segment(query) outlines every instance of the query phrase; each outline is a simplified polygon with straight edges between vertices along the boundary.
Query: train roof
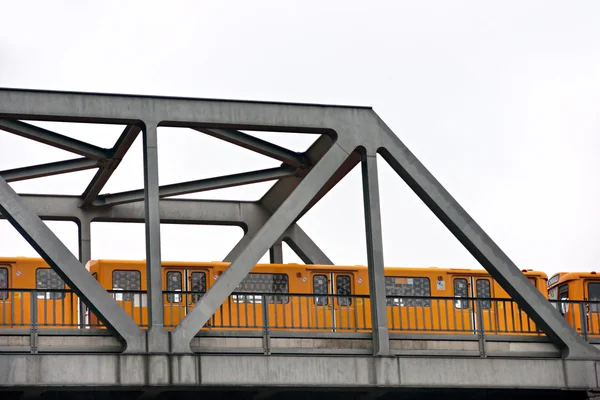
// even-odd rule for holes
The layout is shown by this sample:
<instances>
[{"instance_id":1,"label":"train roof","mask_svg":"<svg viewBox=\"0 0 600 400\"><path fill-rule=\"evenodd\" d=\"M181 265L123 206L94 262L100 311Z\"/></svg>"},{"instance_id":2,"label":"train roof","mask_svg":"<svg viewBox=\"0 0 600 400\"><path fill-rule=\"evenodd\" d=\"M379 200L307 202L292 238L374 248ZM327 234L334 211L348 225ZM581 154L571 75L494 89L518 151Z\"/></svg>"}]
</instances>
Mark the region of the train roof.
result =
<instances>
[{"instance_id":1,"label":"train roof","mask_svg":"<svg viewBox=\"0 0 600 400\"><path fill-rule=\"evenodd\" d=\"M600 275L596 271L592 271L580 272L572 271L574 272L559 272L553 275L548 281L548 287L553 287L561 283L574 280L581 279L596 279L600 280Z\"/></svg>"},{"instance_id":2,"label":"train roof","mask_svg":"<svg viewBox=\"0 0 600 400\"><path fill-rule=\"evenodd\" d=\"M445 268L433 266L418 267L404 266L385 266L386 270L390 272L405 272L430 274L435 272L453 274L466 274L482 276L490 276L489 272L483 268L479 269L455 268ZM294 263L278 264L268 264L260 263L255 266L261 268L267 268L284 269L294 267L301 267L311 270L318 270L327 269L341 271L363 270L368 268L364 265L348 265L298 264ZM173 267L205 268L212 267L226 267L230 265L230 262L216 261L205 262L187 261L173 261L162 260L162 266L166 268ZM145 264L146 260L129 260L107 259L100 259L98 260L91 260L87 263L87 267L97 264L102 265L107 265L114 264L135 266ZM0 263L22 263L41 262L46 264L42 258L22 257L0 257ZM531 270L521 270L526 276L547 279L547 275L543 271Z\"/></svg>"}]
</instances>

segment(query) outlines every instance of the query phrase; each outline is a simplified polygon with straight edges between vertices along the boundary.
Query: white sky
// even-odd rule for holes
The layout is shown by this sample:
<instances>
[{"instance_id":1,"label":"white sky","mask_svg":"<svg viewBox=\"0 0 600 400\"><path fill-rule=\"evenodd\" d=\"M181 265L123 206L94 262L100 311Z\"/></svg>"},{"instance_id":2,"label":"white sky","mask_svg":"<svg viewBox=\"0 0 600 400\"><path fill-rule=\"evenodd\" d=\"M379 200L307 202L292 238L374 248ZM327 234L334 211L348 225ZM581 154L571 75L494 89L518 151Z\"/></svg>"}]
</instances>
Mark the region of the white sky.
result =
<instances>
[{"instance_id":1,"label":"white sky","mask_svg":"<svg viewBox=\"0 0 600 400\"><path fill-rule=\"evenodd\" d=\"M600 179L600 3L596 1L508 1L500 2L464 1L270 1L186 1L152 2L26 1L4 3L0 37L0 87L363 105L370 105L518 266L546 271L599 269L600 252ZM383 161L380 167L385 262L389 265L479 267L477 263ZM275 161L191 131L165 128L159 132L160 184L166 184L279 165ZM360 170L355 170L299 222L335 263L366 264ZM162 226L163 260L221 260L242 236L239 228ZM144 258L143 225L94 223L92 258ZM69 158L73 155L0 131L0 170ZM84 172L11 184L19 192L80 194L95 171ZM142 187L141 139L137 141L105 190L110 193ZM120 133L120 127L39 123L53 130L109 148ZM0 255L36 255L5 220L0 223ZM192 196L199 198L258 199L271 184L261 184ZM315 137L267 133L263 137L296 150L304 150ZM50 222L52 228L77 255L76 226L71 223ZM286 250L285 261L299 260Z\"/></svg>"}]
</instances>

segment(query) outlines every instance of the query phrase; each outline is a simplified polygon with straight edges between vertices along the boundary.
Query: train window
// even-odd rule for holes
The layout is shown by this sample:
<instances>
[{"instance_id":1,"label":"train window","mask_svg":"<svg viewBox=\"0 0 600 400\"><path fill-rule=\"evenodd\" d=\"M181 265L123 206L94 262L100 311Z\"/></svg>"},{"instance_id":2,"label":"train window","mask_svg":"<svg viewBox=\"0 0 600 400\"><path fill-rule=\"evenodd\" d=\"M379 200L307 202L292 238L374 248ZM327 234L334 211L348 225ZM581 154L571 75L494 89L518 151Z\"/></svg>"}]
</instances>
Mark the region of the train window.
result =
<instances>
[{"instance_id":1,"label":"train window","mask_svg":"<svg viewBox=\"0 0 600 400\"><path fill-rule=\"evenodd\" d=\"M351 277L348 275L336 275L336 295L351 295ZM351 297L337 297L338 305L341 306L351 306L352 302Z\"/></svg>"},{"instance_id":2,"label":"train window","mask_svg":"<svg viewBox=\"0 0 600 400\"><path fill-rule=\"evenodd\" d=\"M421 277L385 277L386 295L386 304L389 305L414 306L421 306L430 307L430 299L414 298L402 298L402 296L431 297L429 278Z\"/></svg>"},{"instance_id":3,"label":"train window","mask_svg":"<svg viewBox=\"0 0 600 400\"><path fill-rule=\"evenodd\" d=\"M568 284L565 284L558 287L558 294L559 300L564 301L568 301L569 299L569 291ZM563 315L567 313L569 309L569 304L566 302L561 302L559 303L560 305L559 310L561 313Z\"/></svg>"},{"instance_id":4,"label":"train window","mask_svg":"<svg viewBox=\"0 0 600 400\"><path fill-rule=\"evenodd\" d=\"M486 279L477 279L476 284L476 298L491 298L490 280ZM491 309L491 300L483 300L479 303L482 309Z\"/></svg>"},{"instance_id":5,"label":"train window","mask_svg":"<svg viewBox=\"0 0 600 400\"><path fill-rule=\"evenodd\" d=\"M547 286L551 286L556 283L557 283L560 278L560 274L557 274L553 276L547 281Z\"/></svg>"},{"instance_id":6,"label":"train window","mask_svg":"<svg viewBox=\"0 0 600 400\"><path fill-rule=\"evenodd\" d=\"M6 268L0 268L0 288L3 289L7 289L8 287L8 269ZM0 291L0 300L7 300L8 298L8 291Z\"/></svg>"},{"instance_id":7,"label":"train window","mask_svg":"<svg viewBox=\"0 0 600 400\"><path fill-rule=\"evenodd\" d=\"M36 270L36 289L65 290L65 284L63 281L54 270L47 268L40 268ZM65 292L47 292L43 293L38 293L38 299L61 299L65 298Z\"/></svg>"},{"instance_id":8,"label":"train window","mask_svg":"<svg viewBox=\"0 0 600 400\"><path fill-rule=\"evenodd\" d=\"M193 272L191 275L191 292L198 292L201 294L192 294L192 300L194 303L199 301L202 296L206 291L206 274L203 272Z\"/></svg>"},{"instance_id":9,"label":"train window","mask_svg":"<svg viewBox=\"0 0 600 400\"><path fill-rule=\"evenodd\" d=\"M528 278L532 285L535 287L537 286L536 283L536 279L534 278Z\"/></svg>"},{"instance_id":10,"label":"train window","mask_svg":"<svg viewBox=\"0 0 600 400\"><path fill-rule=\"evenodd\" d=\"M166 276L167 280L167 292L182 291L182 276L181 272L177 271L169 271ZM170 303L181 303L181 294L173 293L167 293L167 301Z\"/></svg>"},{"instance_id":11,"label":"train window","mask_svg":"<svg viewBox=\"0 0 600 400\"><path fill-rule=\"evenodd\" d=\"M600 301L600 283L596 282L590 282L588 285L588 301L593 302L595 302ZM592 304L590 304L590 311L595 312L596 312L600 311L600 304L596 303Z\"/></svg>"},{"instance_id":12,"label":"train window","mask_svg":"<svg viewBox=\"0 0 600 400\"><path fill-rule=\"evenodd\" d=\"M246 293L289 293L288 274L275 274L249 273L233 292ZM233 298L235 302L262 303L262 295L234 295ZM267 303L287 304L289 301L289 296L279 295L267 295L266 298Z\"/></svg>"},{"instance_id":13,"label":"train window","mask_svg":"<svg viewBox=\"0 0 600 400\"><path fill-rule=\"evenodd\" d=\"M316 295L328 295L328 284L326 275L313 275L313 293ZM328 296L315 296L314 301L315 305L324 306L329 304L328 300L329 300Z\"/></svg>"},{"instance_id":14,"label":"train window","mask_svg":"<svg viewBox=\"0 0 600 400\"><path fill-rule=\"evenodd\" d=\"M463 278L458 278L454 280L454 297L468 297L468 284L467 279ZM455 300L455 308L469 308L468 300Z\"/></svg>"},{"instance_id":15,"label":"train window","mask_svg":"<svg viewBox=\"0 0 600 400\"><path fill-rule=\"evenodd\" d=\"M140 271L124 270L114 270L112 274L113 290L117 291L136 291L141 290L141 275ZM114 296L117 301L131 301L134 299L135 293L115 293Z\"/></svg>"}]
</instances>

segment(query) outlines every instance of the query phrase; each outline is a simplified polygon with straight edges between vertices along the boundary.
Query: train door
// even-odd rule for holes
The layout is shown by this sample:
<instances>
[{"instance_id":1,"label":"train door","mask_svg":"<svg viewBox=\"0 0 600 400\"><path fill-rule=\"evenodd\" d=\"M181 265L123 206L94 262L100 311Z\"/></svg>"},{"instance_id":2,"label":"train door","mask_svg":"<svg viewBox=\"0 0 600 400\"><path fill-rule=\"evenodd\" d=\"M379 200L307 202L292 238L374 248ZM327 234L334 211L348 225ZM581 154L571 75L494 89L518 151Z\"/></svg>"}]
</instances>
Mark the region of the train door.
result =
<instances>
[{"instance_id":1,"label":"train door","mask_svg":"<svg viewBox=\"0 0 600 400\"><path fill-rule=\"evenodd\" d=\"M0 327L8 327L12 325L13 319L12 317L14 308L13 307L12 298L15 296L8 291L0 291ZM0 267L0 289L9 289L9 279L11 276L11 272L10 265L5 265L3 263Z\"/></svg>"},{"instance_id":2,"label":"train door","mask_svg":"<svg viewBox=\"0 0 600 400\"><path fill-rule=\"evenodd\" d=\"M471 298L475 297L473 291L473 277L469 276L455 275L453 278L453 296L458 299L453 299L453 310L448 313L450 329L455 331L475 333L475 317L473 305L473 301L466 298ZM459 299L457 298L465 298L465 299Z\"/></svg>"},{"instance_id":3,"label":"train door","mask_svg":"<svg viewBox=\"0 0 600 400\"><path fill-rule=\"evenodd\" d=\"M138 270L113 269L111 274L112 288L112 294L119 306L123 308L126 313L130 315L135 322L142 327L148 327L147 293L142 293L142 273Z\"/></svg>"},{"instance_id":4,"label":"train door","mask_svg":"<svg viewBox=\"0 0 600 400\"><path fill-rule=\"evenodd\" d=\"M596 336L600 335L600 302L600 291L600 281L584 281L584 298L588 303L586 305L586 312L587 332L588 336Z\"/></svg>"},{"instance_id":5,"label":"train door","mask_svg":"<svg viewBox=\"0 0 600 400\"><path fill-rule=\"evenodd\" d=\"M490 277L473 277L475 284L475 296L479 301L474 302L474 311L476 319L476 327L481 328L486 332L497 332L498 328L496 306L492 300L486 300L494 297L494 286ZM482 327L478 327L479 321L481 321ZM476 314L480 312L479 318Z\"/></svg>"},{"instance_id":6,"label":"train door","mask_svg":"<svg viewBox=\"0 0 600 400\"><path fill-rule=\"evenodd\" d=\"M164 268L163 273L163 279L165 283L167 293L164 296L164 315L165 327L170 328L176 327L179 323L207 290L207 270L185 268L177 267L172 268Z\"/></svg>"},{"instance_id":7,"label":"train door","mask_svg":"<svg viewBox=\"0 0 600 400\"><path fill-rule=\"evenodd\" d=\"M353 284L353 276L351 273L333 272L314 272L311 275L313 297L311 303L312 310L310 324L312 328L336 331L354 330L357 329L356 314L356 299L352 297L354 291Z\"/></svg>"}]
</instances>

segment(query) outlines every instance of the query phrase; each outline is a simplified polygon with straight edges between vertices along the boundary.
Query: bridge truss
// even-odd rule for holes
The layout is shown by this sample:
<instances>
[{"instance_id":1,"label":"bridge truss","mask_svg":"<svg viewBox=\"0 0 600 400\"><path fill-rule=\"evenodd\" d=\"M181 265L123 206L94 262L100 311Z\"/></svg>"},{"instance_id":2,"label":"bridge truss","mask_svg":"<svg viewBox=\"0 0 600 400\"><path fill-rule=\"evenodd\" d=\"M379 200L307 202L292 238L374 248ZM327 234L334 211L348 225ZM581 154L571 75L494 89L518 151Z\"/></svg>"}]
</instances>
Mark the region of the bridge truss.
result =
<instances>
[{"instance_id":1,"label":"bridge truss","mask_svg":"<svg viewBox=\"0 0 600 400\"><path fill-rule=\"evenodd\" d=\"M69 160L0 171L0 212L124 344L123 353L191 354L191 340L266 252L270 252L271 262L281 262L283 240L308 264L333 264L296 222L360 162L362 169L364 209L367 245L374 355L383 356L391 354L387 319L377 159L379 154L542 330L561 351L565 359L599 360L597 349L583 339L527 280L516 266L386 125L371 108L356 107L87 93L0 89L0 129L74 153L79 156ZM246 233L225 259L232 264L171 333L164 329L160 241L161 223L232 225L241 226ZM149 328L144 332L84 268L91 255L90 225L92 221L145 222ZM157 127L176 127L189 128L281 161L280 167L163 186L158 183ZM97 168L97 172L81 196L18 195L10 186L10 182L83 170ZM25 121L47 121L122 124L126 127L112 148L105 149L33 125ZM103 188L140 133L143 139L144 189L101 195ZM277 181L259 201L247 202L171 199L172 196L265 181ZM242 132L269 131L319 134L319 138L306 152L298 153ZM79 227L79 259L75 258L41 219L75 221Z\"/></svg>"}]
</instances>

